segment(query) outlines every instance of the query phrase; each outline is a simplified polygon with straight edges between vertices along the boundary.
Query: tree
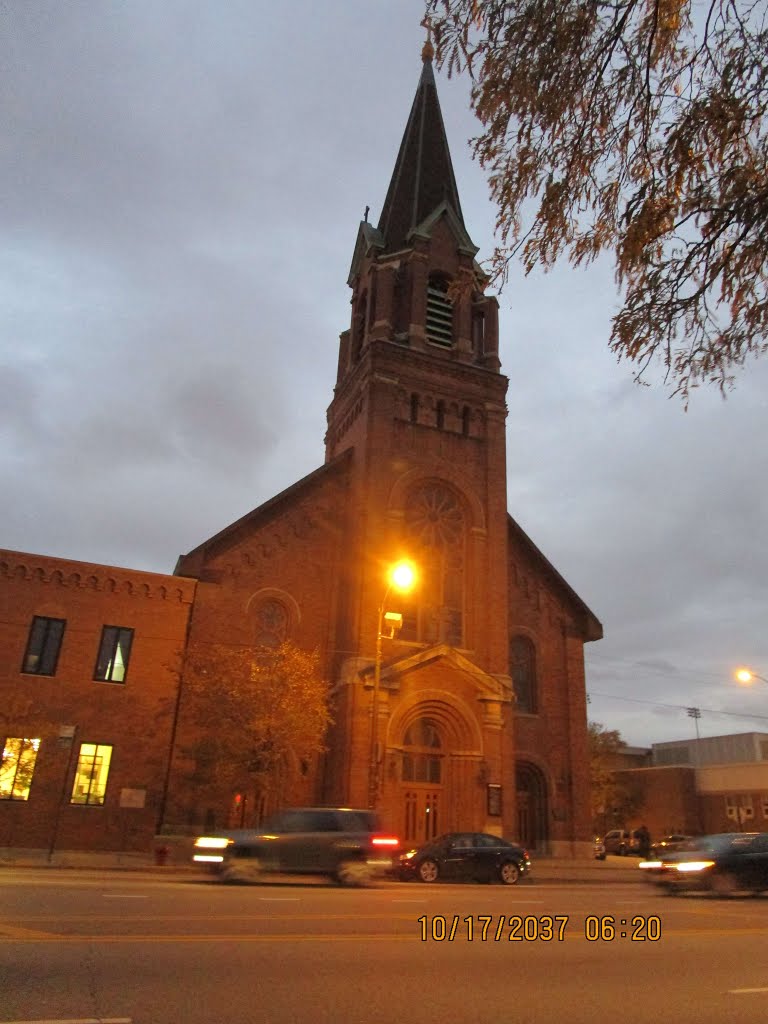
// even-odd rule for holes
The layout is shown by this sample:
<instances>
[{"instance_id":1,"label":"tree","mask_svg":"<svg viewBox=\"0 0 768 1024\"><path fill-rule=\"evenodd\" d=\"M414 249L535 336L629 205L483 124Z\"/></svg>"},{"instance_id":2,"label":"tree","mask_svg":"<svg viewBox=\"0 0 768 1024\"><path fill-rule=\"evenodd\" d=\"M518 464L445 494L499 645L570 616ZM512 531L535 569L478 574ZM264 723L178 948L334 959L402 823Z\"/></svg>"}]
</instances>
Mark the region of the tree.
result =
<instances>
[{"instance_id":1,"label":"tree","mask_svg":"<svg viewBox=\"0 0 768 1024\"><path fill-rule=\"evenodd\" d=\"M498 205L497 228L501 240L492 260L492 276L502 286L516 257L528 273L536 264L548 269L564 254L574 266L590 262L603 252L612 253L624 304L612 322L611 351L635 364L637 381L652 361L662 359L668 380L687 403L691 389L709 381L724 391L733 384L732 369L768 349L766 275L768 244L768 32L765 0L711 0L695 10L688 0L426 0L426 10L437 40L437 61L451 72L466 70L472 78L471 104L484 129L473 142L475 156L489 173L491 195Z\"/></svg>"},{"instance_id":2,"label":"tree","mask_svg":"<svg viewBox=\"0 0 768 1024\"><path fill-rule=\"evenodd\" d=\"M239 790L253 793L256 799L271 794L280 796L287 779L305 770L313 757L324 749L323 739L330 720L328 687L320 671L318 654L304 652L288 641L274 647L234 648L218 644L193 645L188 652L185 669L185 703L198 730L197 738L187 751L194 761L193 782L220 800Z\"/></svg>"},{"instance_id":3,"label":"tree","mask_svg":"<svg viewBox=\"0 0 768 1024\"><path fill-rule=\"evenodd\" d=\"M620 825L638 811L642 804L642 797L638 787L632 784L626 775L622 778L616 774L619 767L619 756L627 745L617 730L608 730L600 723L590 722L588 728L591 788L591 808L594 828L599 832L604 832L609 825Z\"/></svg>"}]
</instances>

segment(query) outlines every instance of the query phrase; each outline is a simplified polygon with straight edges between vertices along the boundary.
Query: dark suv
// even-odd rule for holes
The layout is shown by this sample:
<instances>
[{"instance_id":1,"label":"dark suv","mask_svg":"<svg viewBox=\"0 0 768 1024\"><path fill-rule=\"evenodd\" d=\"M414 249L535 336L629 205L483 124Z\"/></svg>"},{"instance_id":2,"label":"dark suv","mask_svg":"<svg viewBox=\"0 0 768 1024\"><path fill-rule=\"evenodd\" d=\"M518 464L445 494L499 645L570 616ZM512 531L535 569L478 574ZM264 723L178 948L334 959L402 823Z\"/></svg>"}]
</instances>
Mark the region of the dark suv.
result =
<instances>
[{"instance_id":1,"label":"dark suv","mask_svg":"<svg viewBox=\"0 0 768 1024\"><path fill-rule=\"evenodd\" d=\"M325 875L345 885L363 885L391 870L400 843L395 836L382 832L376 813L370 810L317 807L284 810L262 824L258 830L224 831L195 839L193 861L206 866L224 881L257 881L267 872L307 875Z\"/></svg>"}]
</instances>

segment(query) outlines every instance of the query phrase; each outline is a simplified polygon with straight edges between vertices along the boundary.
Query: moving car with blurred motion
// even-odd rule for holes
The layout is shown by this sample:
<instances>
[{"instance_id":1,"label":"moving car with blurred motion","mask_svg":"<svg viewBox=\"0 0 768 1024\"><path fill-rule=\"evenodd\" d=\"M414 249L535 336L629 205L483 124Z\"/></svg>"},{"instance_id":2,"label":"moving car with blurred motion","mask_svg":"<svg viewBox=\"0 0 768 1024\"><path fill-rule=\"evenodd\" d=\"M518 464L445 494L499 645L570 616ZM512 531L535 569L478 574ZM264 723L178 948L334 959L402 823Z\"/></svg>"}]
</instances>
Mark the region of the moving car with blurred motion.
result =
<instances>
[{"instance_id":1,"label":"moving car with blurred motion","mask_svg":"<svg viewBox=\"0 0 768 1024\"><path fill-rule=\"evenodd\" d=\"M722 895L731 895L743 891L754 893L768 891L768 833L724 833L698 837L690 840L676 851L640 863L640 867L648 881L672 893L684 891L707 891Z\"/></svg>"},{"instance_id":2,"label":"moving car with blurred motion","mask_svg":"<svg viewBox=\"0 0 768 1024\"><path fill-rule=\"evenodd\" d=\"M345 885L363 885L391 873L399 845L398 837L382 831L376 812L370 810L319 807L286 809L263 823L258 830L223 831L199 837L194 842L193 863L210 870L225 882L257 882L267 873L326 876Z\"/></svg>"},{"instance_id":3,"label":"moving car with blurred motion","mask_svg":"<svg viewBox=\"0 0 768 1024\"><path fill-rule=\"evenodd\" d=\"M530 873L531 863L527 850L492 834L463 832L442 835L424 846L406 851L399 858L399 877L405 881L417 879L423 882L434 882L440 880L473 880L481 882L490 882L496 880L507 885L515 884Z\"/></svg>"},{"instance_id":4,"label":"moving car with blurred motion","mask_svg":"<svg viewBox=\"0 0 768 1024\"><path fill-rule=\"evenodd\" d=\"M650 854L653 859L657 859L667 854L684 847L693 837L689 835L675 833L663 837L655 842L651 845Z\"/></svg>"}]
</instances>

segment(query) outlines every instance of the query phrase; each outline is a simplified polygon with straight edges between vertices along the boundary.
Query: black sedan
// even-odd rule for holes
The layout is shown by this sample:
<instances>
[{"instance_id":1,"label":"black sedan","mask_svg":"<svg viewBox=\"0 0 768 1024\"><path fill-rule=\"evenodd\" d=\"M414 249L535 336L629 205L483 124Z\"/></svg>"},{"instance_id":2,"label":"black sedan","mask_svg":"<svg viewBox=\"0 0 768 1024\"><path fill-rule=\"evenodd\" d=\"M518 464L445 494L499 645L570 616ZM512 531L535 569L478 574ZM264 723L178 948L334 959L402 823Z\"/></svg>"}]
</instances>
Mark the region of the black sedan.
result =
<instances>
[{"instance_id":1,"label":"black sedan","mask_svg":"<svg viewBox=\"0 0 768 1024\"><path fill-rule=\"evenodd\" d=\"M521 847L490 834L463 832L442 835L423 847L406 851L399 859L399 877L403 880L419 879L424 882L433 882L444 879L459 880L467 879L484 882L496 880L508 885L515 884L530 872L531 864L528 852Z\"/></svg>"},{"instance_id":2,"label":"black sedan","mask_svg":"<svg viewBox=\"0 0 768 1024\"><path fill-rule=\"evenodd\" d=\"M648 880L672 893L680 891L707 891L722 895L731 895L740 891L756 893L768 890L768 833L725 833L702 836L691 840L680 849L662 857L643 862L639 865Z\"/></svg>"}]
</instances>

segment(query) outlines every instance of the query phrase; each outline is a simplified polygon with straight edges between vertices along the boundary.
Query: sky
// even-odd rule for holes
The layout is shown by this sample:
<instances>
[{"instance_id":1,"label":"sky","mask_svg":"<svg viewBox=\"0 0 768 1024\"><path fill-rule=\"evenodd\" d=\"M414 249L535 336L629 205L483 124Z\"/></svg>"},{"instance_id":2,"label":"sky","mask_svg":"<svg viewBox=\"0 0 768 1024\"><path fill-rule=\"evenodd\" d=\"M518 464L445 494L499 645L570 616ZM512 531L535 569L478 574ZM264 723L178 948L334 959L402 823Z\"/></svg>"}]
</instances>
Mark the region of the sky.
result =
<instances>
[{"instance_id":1,"label":"sky","mask_svg":"<svg viewBox=\"0 0 768 1024\"><path fill-rule=\"evenodd\" d=\"M325 414L335 380L339 333L350 325L348 274L358 226L367 205L376 224L421 70L421 0L162 0L30 0L0 5L0 547L159 572L172 572L177 557L324 463ZM508 383L507 459L509 511L603 624L606 638L585 648L590 717L636 746L691 737L768 730L768 686L738 687L731 673L741 663L768 677L766 512L768 359L746 364L725 400L717 390L696 390L687 411L658 371L643 388L608 349L611 319L620 306L609 259L589 268L514 275L500 296L500 355ZM469 106L469 81L438 74L438 88L467 228L483 260L493 249L495 216L484 173L472 159L469 141L480 130Z\"/></svg>"}]
</instances>

